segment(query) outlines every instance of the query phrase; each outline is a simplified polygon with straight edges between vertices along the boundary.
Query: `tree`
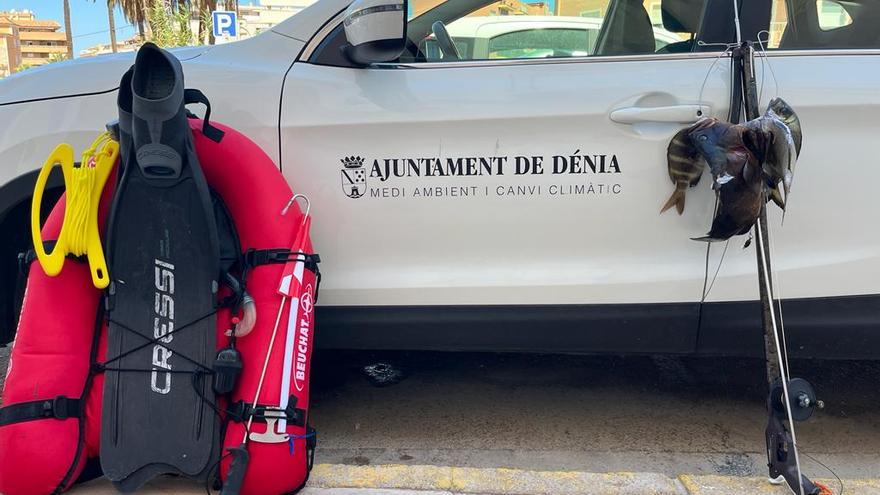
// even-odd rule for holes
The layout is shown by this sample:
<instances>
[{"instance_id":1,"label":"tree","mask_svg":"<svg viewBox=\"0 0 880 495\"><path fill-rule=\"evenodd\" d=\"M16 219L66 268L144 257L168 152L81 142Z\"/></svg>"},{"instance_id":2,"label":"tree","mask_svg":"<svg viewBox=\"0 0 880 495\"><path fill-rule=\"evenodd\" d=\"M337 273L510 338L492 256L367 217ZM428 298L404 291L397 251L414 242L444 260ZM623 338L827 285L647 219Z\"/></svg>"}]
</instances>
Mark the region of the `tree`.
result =
<instances>
[{"instance_id":1,"label":"tree","mask_svg":"<svg viewBox=\"0 0 880 495\"><path fill-rule=\"evenodd\" d=\"M66 37L67 45L67 53L68 59L74 59L73 47L73 43L71 27L71 22L69 0L63 0L63 4L64 20Z\"/></svg>"},{"instance_id":2,"label":"tree","mask_svg":"<svg viewBox=\"0 0 880 495\"><path fill-rule=\"evenodd\" d=\"M115 53L118 51L117 44L116 29L115 25L114 10L118 4L118 0L106 0L110 38L110 43L112 52ZM94 2L98 0L93 0Z\"/></svg>"},{"instance_id":3,"label":"tree","mask_svg":"<svg viewBox=\"0 0 880 495\"><path fill-rule=\"evenodd\" d=\"M196 42L190 25L191 11L189 5L179 5L175 8L161 0L154 0L148 11L147 17L152 34L151 41L161 47L172 47L192 45Z\"/></svg>"},{"instance_id":4,"label":"tree","mask_svg":"<svg viewBox=\"0 0 880 495\"><path fill-rule=\"evenodd\" d=\"M51 63L67 60L69 58L65 55L60 53L52 53L48 58L48 62Z\"/></svg>"},{"instance_id":5,"label":"tree","mask_svg":"<svg viewBox=\"0 0 880 495\"><path fill-rule=\"evenodd\" d=\"M108 23L109 23L110 34L111 48L113 53L118 52L117 43L115 21L114 14L114 10L116 6L116 0L107 0Z\"/></svg>"},{"instance_id":6,"label":"tree","mask_svg":"<svg viewBox=\"0 0 880 495\"><path fill-rule=\"evenodd\" d=\"M145 39L146 34L145 29L147 25L147 13L149 5L149 0L112 0L121 7L123 13L126 20L131 23L137 25L140 38Z\"/></svg>"}]
</instances>

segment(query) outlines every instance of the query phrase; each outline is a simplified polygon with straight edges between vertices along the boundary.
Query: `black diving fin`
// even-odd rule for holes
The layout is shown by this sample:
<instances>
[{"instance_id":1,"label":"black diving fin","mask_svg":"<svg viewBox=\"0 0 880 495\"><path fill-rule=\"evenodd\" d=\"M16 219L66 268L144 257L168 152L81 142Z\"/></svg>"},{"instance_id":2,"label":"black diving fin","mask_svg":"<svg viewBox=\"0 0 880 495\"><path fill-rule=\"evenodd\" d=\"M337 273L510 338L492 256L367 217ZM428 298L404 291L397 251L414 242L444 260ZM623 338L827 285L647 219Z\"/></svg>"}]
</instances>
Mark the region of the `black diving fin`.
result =
<instances>
[{"instance_id":1,"label":"black diving fin","mask_svg":"<svg viewBox=\"0 0 880 495\"><path fill-rule=\"evenodd\" d=\"M218 234L210 192L196 155L184 107L185 95L181 63L172 55L149 42L139 49L132 74L130 117L124 104L120 105L120 131L124 132L122 119L130 118L131 149L123 159L124 167L112 202L107 231L107 251L112 282L107 295L108 337L107 358L101 365L105 371L100 462L106 475L120 491L131 492L159 474L174 473L202 481L207 479L219 455L220 421L214 411L210 372L216 351L216 307L220 261Z\"/></svg>"}]
</instances>

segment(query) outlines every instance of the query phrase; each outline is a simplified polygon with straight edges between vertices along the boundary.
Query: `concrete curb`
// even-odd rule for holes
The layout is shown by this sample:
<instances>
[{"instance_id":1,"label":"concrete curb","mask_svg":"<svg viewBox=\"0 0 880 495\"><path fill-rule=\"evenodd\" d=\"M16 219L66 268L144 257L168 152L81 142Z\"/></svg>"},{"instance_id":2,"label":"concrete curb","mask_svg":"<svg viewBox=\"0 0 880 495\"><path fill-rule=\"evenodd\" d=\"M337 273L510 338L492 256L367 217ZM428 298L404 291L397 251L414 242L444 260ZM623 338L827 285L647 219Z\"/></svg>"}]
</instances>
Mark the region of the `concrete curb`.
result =
<instances>
[{"instance_id":1,"label":"concrete curb","mask_svg":"<svg viewBox=\"0 0 880 495\"><path fill-rule=\"evenodd\" d=\"M657 473L591 473L572 471L538 471L498 468L471 468L418 465L391 465L357 466L330 464L317 464L313 469L307 488L302 495L428 495L745 495L791 495L787 487L770 485L765 478L703 475L683 475L672 477ZM169 477L162 477L152 481L139 493L157 495L161 494L194 495L204 494L204 488L184 479ZM880 479L844 480L846 494L880 495ZM117 493L106 479L100 479L74 488L71 493L78 495L109 495ZM838 480L818 480L839 495Z\"/></svg>"},{"instance_id":2,"label":"concrete curb","mask_svg":"<svg viewBox=\"0 0 880 495\"><path fill-rule=\"evenodd\" d=\"M701 476L689 475L680 475L679 479L689 495L724 495L737 493L761 495L765 494L772 495L780 494L785 495L790 495L790 491L786 487L771 485L766 478L748 477L735 477L708 475ZM863 495L880 495L880 479L869 479L865 480L843 480L845 493ZM827 487L836 495L840 492L840 482L835 479L815 479L814 482L823 484Z\"/></svg>"},{"instance_id":3,"label":"concrete curb","mask_svg":"<svg viewBox=\"0 0 880 495\"><path fill-rule=\"evenodd\" d=\"M312 471L309 486L317 488L353 488L366 489L437 490L454 493L482 494L529 495L738 495L746 494L765 495L791 495L787 487L771 485L766 478L704 475L681 475L675 478L657 473L591 473L571 471L535 471L499 468L484 469L419 465L392 465L358 466L319 464ZM880 479L844 480L845 492L863 495L880 495ZM837 480L816 480L827 486L836 494L839 490Z\"/></svg>"},{"instance_id":4,"label":"concrete curb","mask_svg":"<svg viewBox=\"0 0 880 495\"><path fill-rule=\"evenodd\" d=\"M532 471L498 468L489 469L408 465L350 466L320 464L314 467L309 482L310 487L337 488L342 487L376 489L442 490L458 493L521 495L579 495L588 493L592 495L682 495L681 489L673 479L661 474L651 473L590 473L566 471Z\"/></svg>"}]
</instances>

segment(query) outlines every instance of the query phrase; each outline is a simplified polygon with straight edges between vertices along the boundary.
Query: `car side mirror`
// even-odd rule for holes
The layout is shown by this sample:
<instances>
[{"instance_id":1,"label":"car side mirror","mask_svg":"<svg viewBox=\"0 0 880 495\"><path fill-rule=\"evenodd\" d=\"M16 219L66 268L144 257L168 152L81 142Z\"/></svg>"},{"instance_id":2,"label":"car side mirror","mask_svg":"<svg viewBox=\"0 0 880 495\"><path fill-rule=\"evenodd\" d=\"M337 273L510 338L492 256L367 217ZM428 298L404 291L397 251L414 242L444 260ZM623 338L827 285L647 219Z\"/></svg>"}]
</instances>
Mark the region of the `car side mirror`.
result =
<instances>
[{"instance_id":1,"label":"car side mirror","mask_svg":"<svg viewBox=\"0 0 880 495\"><path fill-rule=\"evenodd\" d=\"M343 48L344 55L354 63L360 65L369 65L373 63L388 62L398 59L406 46L406 32L408 0L355 0L347 9L344 16L343 23L347 43Z\"/></svg>"}]
</instances>

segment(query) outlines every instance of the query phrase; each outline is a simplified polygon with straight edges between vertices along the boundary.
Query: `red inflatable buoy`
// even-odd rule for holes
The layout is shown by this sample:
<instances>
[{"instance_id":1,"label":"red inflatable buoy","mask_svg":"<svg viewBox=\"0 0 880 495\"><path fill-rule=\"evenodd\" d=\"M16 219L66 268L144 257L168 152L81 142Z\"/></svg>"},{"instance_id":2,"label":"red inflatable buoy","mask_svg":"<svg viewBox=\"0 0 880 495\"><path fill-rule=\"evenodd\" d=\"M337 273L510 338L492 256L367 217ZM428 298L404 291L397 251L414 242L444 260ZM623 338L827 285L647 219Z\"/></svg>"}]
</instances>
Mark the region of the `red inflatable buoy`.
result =
<instances>
[{"instance_id":1,"label":"red inflatable buoy","mask_svg":"<svg viewBox=\"0 0 880 495\"><path fill-rule=\"evenodd\" d=\"M316 257L308 255L301 275L303 291L294 318L290 318L292 305L277 293L285 266L284 250L290 249L305 218L296 206L281 214L293 193L275 164L255 143L231 128L211 123L225 133L219 143L202 134L203 121L192 119L190 124L198 157L209 185L222 198L235 225L241 247L252 255L245 282L258 316L253 330L235 343L242 356L243 369L228 404L221 401L219 408L229 422L223 447L241 447L249 415L254 417L245 446L249 458L240 493L266 495L292 493L301 488L307 479L314 448L314 434L308 426L309 372L313 343L314 307L318 287ZM57 277L48 277L37 263L31 266L22 312L3 393L0 418L0 493L7 495L39 495L64 491L78 479L87 459L99 456L103 375L94 366L106 358L106 330L101 309L101 292L93 287L88 265L68 262ZM62 198L42 229L44 240L59 234L65 205ZM217 319L217 348L227 345L226 331L232 326L232 314L220 308ZM99 216L104 223L113 185L107 183ZM218 459L220 479L225 480L229 473L231 456ZM268 363L257 403L253 403L268 351ZM283 322L272 347L268 347L276 318ZM298 242L308 254L313 249L308 238ZM286 368L285 356L293 356ZM285 368L292 373L285 379ZM285 394L287 405L280 404Z\"/></svg>"},{"instance_id":2,"label":"red inflatable buoy","mask_svg":"<svg viewBox=\"0 0 880 495\"><path fill-rule=\"evenodd\" d=\"M296 350L287 395L295 397L287 402L289 414L271 411L279 405L283 378L286 337L290 318L290 304L285 304L280 313L281 328L272 348L258 403L252 404L259 381L272 331L283 300L277 291L284 269L284 263L268 263L250 269L246 280L247 290L256 303L257 322L250 334L238 340L237 347L242 354L244 365L238 384L232 395L231 410L239 406L245 411L257 410L259 419L251 424L251 435L245 446L250 457L241 491L242 495L266 495L291 493L304 486L310 466L314 437L307 427L309 396L309 371L312 349L313 303L317 295L316 266L306 262L302 284L307 295L300 303L299 319L293 327ZM211 123L226 133L219 143L204 136L195 122L191 122L198 156L209 184L223 199L233 219L243 249L267 250L291 247L304 218L298 207L292 207L282 216L282 211L292 196L292 191L273 162L256 144L232 129ZM224 444L226 448L238 447L244 438L246 422L246 416L243 421L232 421L228 424ZM222 464L222 479L226 480L232 459L227 456ZM287 422L287 428L279 434L277 427L282 414ZM218 344L225 345L225 338L218 327ZM307 254L313 250L308 238L304 244ZM229 329L229 319L219 318L224 321L222 330ZM275 432L266 430L274 424Z\"/></svg>"},{"instance_id":3,"label":"red inflatable buoy","mask_svg":"<svg viewBox=\"0 0 880 495\"><path fill-rule=\"evenodd\" d=\"M95 417L91 412L87 401L95 376L89 372L96 353L100 324L99 311L101 291L93 286L88 265L82 262L67 262L59 275L52 277L46 275L39 263L32 263L28 273L28 281L4 387L0 416L0 493L8 495L41 495L66 490L76 481L85 465L85 460L98 456L97 443L86 442L87 438L98 439L101 411ZM66 199L62 196L41 230L43 239L55 239L60 234ZM99 217L105 219L113 186L112 176L103 194Z\"/></svg>"}]
</instances>

